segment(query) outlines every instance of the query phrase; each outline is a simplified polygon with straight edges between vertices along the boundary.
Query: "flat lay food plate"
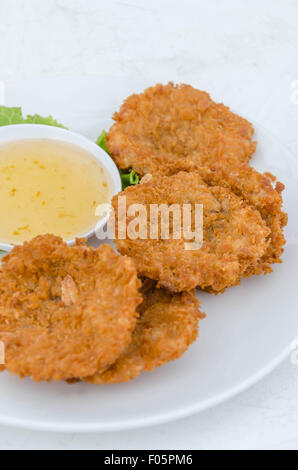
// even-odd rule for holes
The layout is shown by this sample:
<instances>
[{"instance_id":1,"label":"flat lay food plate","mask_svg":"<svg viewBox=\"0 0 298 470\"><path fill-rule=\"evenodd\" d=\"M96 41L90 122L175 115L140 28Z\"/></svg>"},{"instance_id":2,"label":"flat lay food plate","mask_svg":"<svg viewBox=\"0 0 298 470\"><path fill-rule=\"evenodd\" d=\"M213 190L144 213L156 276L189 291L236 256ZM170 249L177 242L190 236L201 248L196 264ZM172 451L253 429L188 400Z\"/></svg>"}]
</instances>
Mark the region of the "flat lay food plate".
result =
<instances>
[{"instance_id":1,"label":"flat lay food plate","mask_svg":"<svg viewBox=\"0 0 298 470\"><path fill-rule=\"evenodd\" d=\"M200 324L200 336L182 358L152 372L144 373L134 381L117 385L96 386L85 383L68 384L64 383L35 383L28 379L21 380L6 373L0 374L0 423L38 430L80 432L121 430L163 423L193 414L216 405L244 390L261 379L285 359L290 360L291 347L298 336L297 277L298 247L298 224L296 214L298 206L298 161L288 150L281 136L276 137L252 119L255 128L258 147L251 163L260 171L270 171L287 186L284 192L284 207L289 215L289 222L285 232L287 241L282 264L275 264L273 274L243 280L240 285L216 296L200 292L201 311L206 312L207 316ZM21 106L25 113L51 114L71 130L80 133L94 141L101 131L110 127L112 114L129 94L143 90L151 83L135 79L97 78L77 78L66 77L10 83L5 86L5 106ZM222 100L229 106L228 100L223 96ZM91 243L98 244L97 239L91 239ZM232 109L241 115L241 109Z\"/></svg>"}]
</instances>

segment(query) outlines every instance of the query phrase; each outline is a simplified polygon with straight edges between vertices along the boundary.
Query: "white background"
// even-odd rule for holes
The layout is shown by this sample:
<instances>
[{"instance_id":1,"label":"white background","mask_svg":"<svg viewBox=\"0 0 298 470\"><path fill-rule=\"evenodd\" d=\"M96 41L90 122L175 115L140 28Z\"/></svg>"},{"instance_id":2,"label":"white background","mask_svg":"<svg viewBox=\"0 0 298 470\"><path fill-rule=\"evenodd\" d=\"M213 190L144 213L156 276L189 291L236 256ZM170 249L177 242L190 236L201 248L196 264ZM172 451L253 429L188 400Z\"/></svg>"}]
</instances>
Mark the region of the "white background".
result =
<instances>
[{"instance_id":1,"label":"white background","mask_svg":"<svg viewBox=\"0 0 298 470\"><path fill-rule=\"evenodd\" d=\"M292 84L298 77L298 1L292 0L148 0L0 0L0 80L16 80L57 75L90 75L121 76L124 80L136 74L153 82L173 80L189 83L200 83L200 87L215 94L219 92L231 96L230 104L252 119L261 122L281 139L298 155L298 102ZM292 365L289 359L265 380L226 404L184 420L148 429L107 434L51 434L0 427L0 449L7 449L214 449L298 449L298 366Z\"/></svg>"}]
</instances>

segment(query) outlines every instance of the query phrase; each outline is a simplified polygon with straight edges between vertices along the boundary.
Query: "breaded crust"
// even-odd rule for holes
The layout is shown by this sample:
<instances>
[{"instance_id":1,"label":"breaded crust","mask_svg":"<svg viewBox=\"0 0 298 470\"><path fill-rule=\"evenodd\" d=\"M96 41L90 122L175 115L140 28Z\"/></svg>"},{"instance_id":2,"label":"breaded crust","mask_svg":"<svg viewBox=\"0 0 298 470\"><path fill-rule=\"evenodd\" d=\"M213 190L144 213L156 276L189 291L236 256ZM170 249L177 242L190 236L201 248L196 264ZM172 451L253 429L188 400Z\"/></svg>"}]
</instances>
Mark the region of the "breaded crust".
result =
<instances>
[{"instance_id":1,"label":"breaded crust","mask_svg":"<svg viewBox=\"0 0 298 470\"><path fill-rule=\"evenodd\" d=\"M128 188L113 199L113 206L116 218L116 244L119 252L130 256L135 260L139 275L158 281L158 286L167 288L173 292L179 292L197 287L210 291L219 292L230 286L237 285L240 281L250 270L255 268L266 251L269 243L270 230L261 216L258 210L248 204L229 189L217 186L208 186L198 173L181 172L172 176L157 176L146 182L137 186ZM185 237L178 239L173 239L173 225L171 217L169 227L170 239L162 239L159 230L158 239L150 239L149 221L150 217L150 205L156 205L165 204L169 206L177 203L181 209L185 202L192 207L192 225L194 221L194 210L195 204L202 204L204 216L203 246L199 249L185 250ZM118 209L118 202L126 195L127 214L130 208L135 203L143 205L147 210L147 239L132 239L129 230L135 216L127 217L127 226L126 239L120 239ZM161 227L160 216L157 224Z\"/></svg>"},{"instance_id":2,"label":"breaded crust","mask_svg":"<svg viewBox=\"0 0 298 470\"><path fill-rule=\"evenodd\" d=\"M146 281L142 290L144 300L139 309L140 316L130 344L115 363L106 371L102 374L98 374L87 379L88 382L99 384L127 382L135 378L144 371L150 371L182 356L187 349L196 339L198 335L198 322L206 316L198 310L199 303L193 292L172 295L164 289L156 289L153 283Z\"/></svg>"},{"instance_id":3,"label":"breaded crust","mask_svg":"<svg viewBox=\"0 0 298 470\"><path fill-rule=\"evenodd\" d=\"M96 249L90 248L80 242L75 246L69 248L60 238L50 235L36 237L30 242L14 248L10 254L4 258L0 274L0 339L5 345L5 369L22 377L30 376L35 381L63 380L87 376L106 368L115 361L130 342L137 318L136 310L141 301L141 297L138 291L140 284L133 261L115 253L109 245L103 245Z\"/></svg>"},{"instance_id":4,"label":"breaded crust","mask_svg":"<svg viewBox=\"0 0 298 470\"><path fill-rule=\"evenodd\" d=\"M255 151L256 143L251 140L254 132L252 125L245 119L231 112L228 107L214 102L207 93L196 89L188 85L176 85L170 83L166 85L158 85L146 89L144 93L132 95L124 101L119 112L115 114L113 118L115 122L107 136L107 146L117 165L122 169L131 168L141 175L149 173L173 174L180 170L190 171L197 166L208 166L219 160L232 164L247 163Z\"/></svg>"},{"instance_id":5,"label":"breaded crust","mask_svg":"<svg viewBox=\"0 0 298 470\"><path fill-rule=\"evenodd\" d=\"M231 190L237 195L242 198L249 204L257 209L271 231L269 239L270 241L266 251L255 268L250 269L250 274L268 273L272 271L271 263L281 263L281 256L284 250L284 246L286 242L284 235L284 227L287 225L288 217L286 213L282 211L282 207L283 203L281 194L285 187L282 183L276 182L276 178L269 173L263 174L248 165L244 165L227 168L219 162L210 168L199 168L198 171L206 183L210 185L222 186Z\"/></svg>"}]
</instances>

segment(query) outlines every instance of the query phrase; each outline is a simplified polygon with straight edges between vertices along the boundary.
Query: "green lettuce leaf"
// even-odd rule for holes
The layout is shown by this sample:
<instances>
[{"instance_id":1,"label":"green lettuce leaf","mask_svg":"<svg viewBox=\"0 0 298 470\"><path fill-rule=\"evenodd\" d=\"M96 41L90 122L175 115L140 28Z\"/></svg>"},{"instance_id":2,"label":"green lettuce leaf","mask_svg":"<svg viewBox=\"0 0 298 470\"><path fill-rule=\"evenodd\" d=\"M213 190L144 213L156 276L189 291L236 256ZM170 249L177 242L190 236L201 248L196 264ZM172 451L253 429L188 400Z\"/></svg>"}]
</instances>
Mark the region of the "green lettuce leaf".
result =
<instances>
[{"instance_id":1,"label":"green lettuce leaf","mask_svg":"<svg viewBox=\"0 0 298 470\"><path fill-rule=\"evenodd\" d=\"M9 108L4 106L0 106L0 126L10 125L15 124L19 124L23 123L24 119L23 121L22 111L20 107L13 107Z\"/></svg>"},{"instance_id":2,"label":"green lettuce leaf","mask_svg":"<svg viewBox=\"0 0 298 470\"><path fill-rule=\"evenodd\" d=\"M41 124L59 127L67 129L66 127L56 121L52 116L44 117L36 114L34 115L28 115L24 118L22 113L22 109L19 107L12 107L0 106L0 126L10 125L15 124Z\"/></svg>"},{"instance_id":3,"label":"green lettuce leaf","mask_svg":"<svg viewBox=\"0 0 298 470\"><path fill-rule=\"evenodd\" d=\"M104 129L98 138L96 142L98 146L100 146L105 152L109 154L109 152L106 143L106 136L107 134L105 130Z\"/></svg>"},{"instance_id":4,"label":"green lettuce leaf","mask_svg":"<svg viewBox=\"0 0 298 470\"><path fill-rule=\"evenodd\" d=\"M119 170L121 178L122 184L122 188L123 190L130 186L139 184L139 177L136 172L132 170L127 172L122 170Z\"/></svg>"},{"instance_id":5,"label":"green lettuce leaf","mask_svg":"<svg viewBox=\"0 0 298 470\"><path fill-rule=\"evenodd\" d=\"M24 123L33 124L40 124L53 126L62 128L67 129L66 127L59 123L51 116L45 117L43 117L37 114L33 115L27 115L26 120L25 118Z\"/></svg>"}]
</instances>

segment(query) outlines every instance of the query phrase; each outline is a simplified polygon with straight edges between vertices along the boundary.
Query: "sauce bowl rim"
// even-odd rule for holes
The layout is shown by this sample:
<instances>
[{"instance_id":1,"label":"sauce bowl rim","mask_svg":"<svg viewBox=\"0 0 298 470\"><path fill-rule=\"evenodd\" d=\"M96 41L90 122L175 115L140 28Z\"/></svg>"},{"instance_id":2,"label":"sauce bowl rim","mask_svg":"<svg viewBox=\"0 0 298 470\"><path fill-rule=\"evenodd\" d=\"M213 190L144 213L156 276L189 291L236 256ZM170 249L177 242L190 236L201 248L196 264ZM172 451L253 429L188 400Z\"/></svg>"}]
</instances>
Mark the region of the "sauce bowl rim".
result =
<instances>
[{"instance_id":1,"label":"sauce bowl rim","mask_svg":"<svg viewBox=\"0 0 298 470\"><path fill-rule=\"evenodd\" d=\"M41 140L43 139L61 141L69 143L81 148L89 153L100 163L103 168L110 187L110 191L108 203L110 203L112 198L122 190L122 186L120 174L116 165L110 156L100 147L95 142L80 134L63 128L40 124L14 124L0 127L0 145L11 142L21 140ZM95 231L100 230L105 226L109 218L108 212L104 217L97 222L88 232L79 235L71 240L65 242L70 246L74 244L77 238L89 238L95 235ZM20 244L6 243L0 242L0 250L10 252L14 247Z\"/></svg>"}]
</instances>

